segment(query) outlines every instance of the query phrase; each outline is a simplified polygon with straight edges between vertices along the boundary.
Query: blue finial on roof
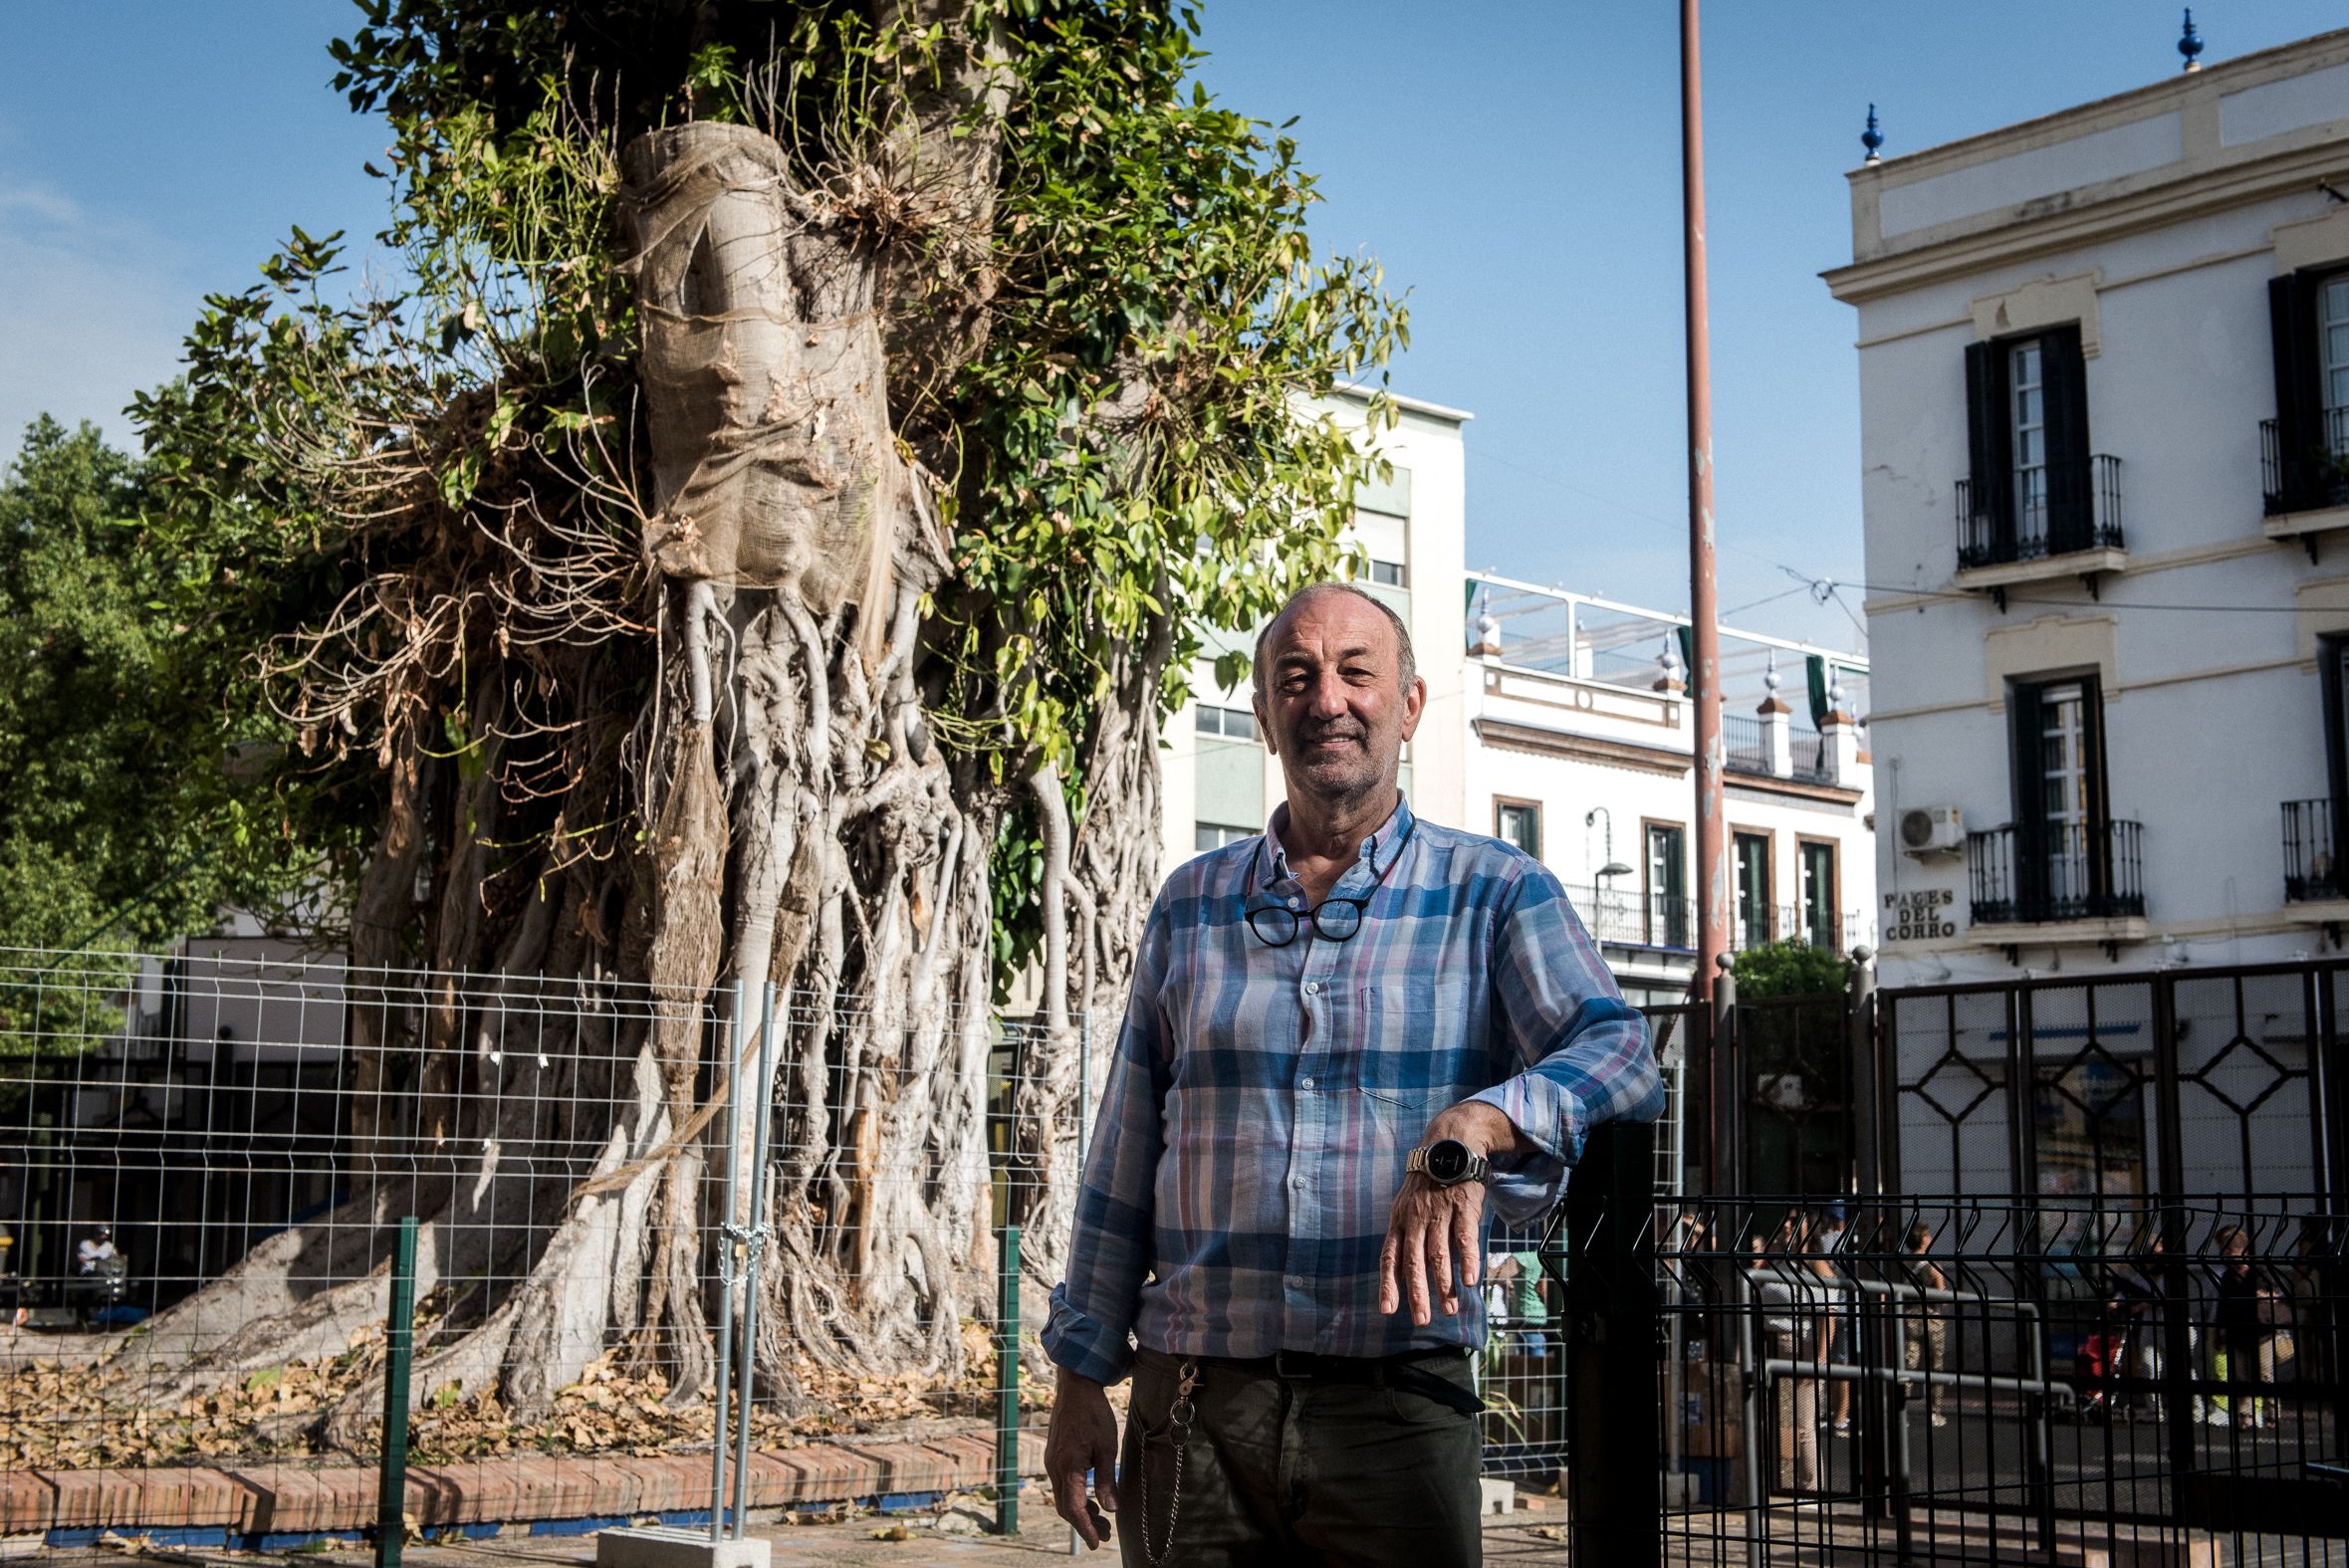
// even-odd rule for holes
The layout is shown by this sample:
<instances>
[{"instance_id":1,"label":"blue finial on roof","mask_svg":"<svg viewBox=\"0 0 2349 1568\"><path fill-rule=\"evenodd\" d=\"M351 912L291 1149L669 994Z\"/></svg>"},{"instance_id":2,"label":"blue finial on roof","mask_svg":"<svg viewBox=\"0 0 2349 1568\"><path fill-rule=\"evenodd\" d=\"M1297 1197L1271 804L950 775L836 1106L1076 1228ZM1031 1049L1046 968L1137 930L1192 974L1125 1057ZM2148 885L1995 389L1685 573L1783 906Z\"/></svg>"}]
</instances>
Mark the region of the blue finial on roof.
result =
<instances>
[{"instance_id":1,"label":"blue finial on roof","mask_svg":"<svg viewBox=\"0 0 2349 1568\"><path fill-rule=\"evenodd\" d=\"M2193 19L2191 8L2187 8L2184 13L2183 31L2176 48L2185 61L2183 71L2192 72L2200 69L2198 57L2204 51L2205 45L2199 34Z\"/></svg>"},{"instance_id":2,"label":"blue finial on roof","mask_svg":"<svg viewBox=\"0 0 2349 1568\"><path fill-rule=\"evenodd\" d=\"M1866 150L1866 162L1879 162L1879 150L1884 141L1880 128L1875 105L1870 103L1864 130L1860 138Z\"/></svg>"}]
</instances>

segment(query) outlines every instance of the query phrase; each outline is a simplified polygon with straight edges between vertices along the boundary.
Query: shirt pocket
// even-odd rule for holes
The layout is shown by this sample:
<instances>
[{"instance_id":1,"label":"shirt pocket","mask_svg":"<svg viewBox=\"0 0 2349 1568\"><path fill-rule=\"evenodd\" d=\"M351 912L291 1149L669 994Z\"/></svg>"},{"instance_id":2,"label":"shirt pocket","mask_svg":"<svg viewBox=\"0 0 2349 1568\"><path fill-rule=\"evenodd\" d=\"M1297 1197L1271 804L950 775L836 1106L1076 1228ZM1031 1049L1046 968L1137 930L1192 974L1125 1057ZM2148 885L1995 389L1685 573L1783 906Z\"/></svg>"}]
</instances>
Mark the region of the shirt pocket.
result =
<instances>
[{"instance_id":1,"label":"shirt pocket","mask_svg":"<svg viewBox=\"0 0 2349 1568\"><path fill-rule=\"evenodd\" d=\"M1465 978L1382 981L1360 991L1358 1025L1348 1042L1342 1080L1352 1092L1374 1106L1408 1110L1431 1109L1484 1088L1478 1069L1482 1052L1471 1051L1470 992Z\"/></svg>"}]
</instances>

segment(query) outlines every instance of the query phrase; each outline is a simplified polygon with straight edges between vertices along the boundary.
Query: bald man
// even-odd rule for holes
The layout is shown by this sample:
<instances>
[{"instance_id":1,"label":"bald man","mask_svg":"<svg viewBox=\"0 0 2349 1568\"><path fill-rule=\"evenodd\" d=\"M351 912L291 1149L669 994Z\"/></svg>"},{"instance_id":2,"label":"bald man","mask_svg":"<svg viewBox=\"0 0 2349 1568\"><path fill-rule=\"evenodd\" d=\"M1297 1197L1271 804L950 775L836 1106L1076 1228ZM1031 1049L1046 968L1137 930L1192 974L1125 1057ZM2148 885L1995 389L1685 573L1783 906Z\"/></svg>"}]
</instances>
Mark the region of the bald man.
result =
<instances>
[{"instance_id":1,"label":"bald man","mask_svg":"<svg viewBox=\"0 0 2349 1568\"><path fill-rule=\"evenodd\" d=\"M1302 590L1269 623L1256 646L1254 710L1284 774L1287 797L1262 834L1197 857L1173 872L1151 911L1077 1205L1068 1267L1042 1338L1059 1373L1046 1461L1058 1511L1096 1548L1121 1506L1123 1561L1150 1568L1326 1563L1428 1567L1480 1563L1478 1410L1470 1363L1486 1332L1477 1282L1489 1214L1528 1221L1554 1206L1591 1125L1657 1116L1663 1100L1649 1040L1549 871L1509 843L1417 820L1397 789L1399 756L1427 700L1405 626L1362 589L1329 582ZM1122 1454L1104 1386L1133 1376Z\"/></svg>"}]
</instances>

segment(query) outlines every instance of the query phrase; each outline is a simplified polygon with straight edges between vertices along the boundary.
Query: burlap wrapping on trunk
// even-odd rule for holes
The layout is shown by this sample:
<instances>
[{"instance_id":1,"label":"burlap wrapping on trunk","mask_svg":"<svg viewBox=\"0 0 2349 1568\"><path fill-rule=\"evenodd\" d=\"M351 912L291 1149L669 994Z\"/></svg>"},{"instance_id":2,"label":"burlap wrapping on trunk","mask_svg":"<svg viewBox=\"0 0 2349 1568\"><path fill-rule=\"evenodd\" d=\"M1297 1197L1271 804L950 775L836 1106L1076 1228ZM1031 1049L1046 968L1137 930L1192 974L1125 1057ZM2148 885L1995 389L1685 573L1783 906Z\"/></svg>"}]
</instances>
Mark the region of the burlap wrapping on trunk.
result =
<instances>
[{"instance_id":1,"label":"burlap wrapping on trunk","mask_svg":"<svg viewBox=\"0 0 2349 1568\"><path fill-rule=\"evenodd\" d=\"M637 248L632 260L642 336L641 364L658 507L644 540L651 558L669 575L763 586L792 585L819 614L886 579L890 538L906 478L887 419L884 349L873 300L872 266L836 238L810 232L788 183L783 152L769 136L741 124L692 122L639 135L623 152L623 200Z\"/></svg>"}]
</instances>

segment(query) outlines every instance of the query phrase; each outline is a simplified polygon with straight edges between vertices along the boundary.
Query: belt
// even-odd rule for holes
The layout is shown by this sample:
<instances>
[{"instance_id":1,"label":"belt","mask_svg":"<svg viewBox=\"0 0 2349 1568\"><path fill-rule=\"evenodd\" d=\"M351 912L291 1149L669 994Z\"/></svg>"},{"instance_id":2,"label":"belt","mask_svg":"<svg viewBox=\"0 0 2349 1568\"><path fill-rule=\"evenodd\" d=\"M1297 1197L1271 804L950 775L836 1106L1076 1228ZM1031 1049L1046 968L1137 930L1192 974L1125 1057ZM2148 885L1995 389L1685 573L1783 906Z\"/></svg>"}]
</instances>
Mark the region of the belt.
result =
<instances>
[{"instance_id":1,"label":"belt","mask_svg":"<svg viewBox=\"0 0 2349 1568\"><path fill-rule=\"evenodd\" d=\"M1470 1354L1464 1347L1452 1346L1409 1351L1386 1357L1339 1356L1285 1350L1259 1358L1230 1358L1206 1356L1175 1358L1197 1362L1203 1370L1298 1382L1394 1388L1427 1397L1464 1414L1477 1415L1486 1408L1475 1392L1441 1375L1434 1367L1462 1364Z\"/></svg>"}]
</instances>

